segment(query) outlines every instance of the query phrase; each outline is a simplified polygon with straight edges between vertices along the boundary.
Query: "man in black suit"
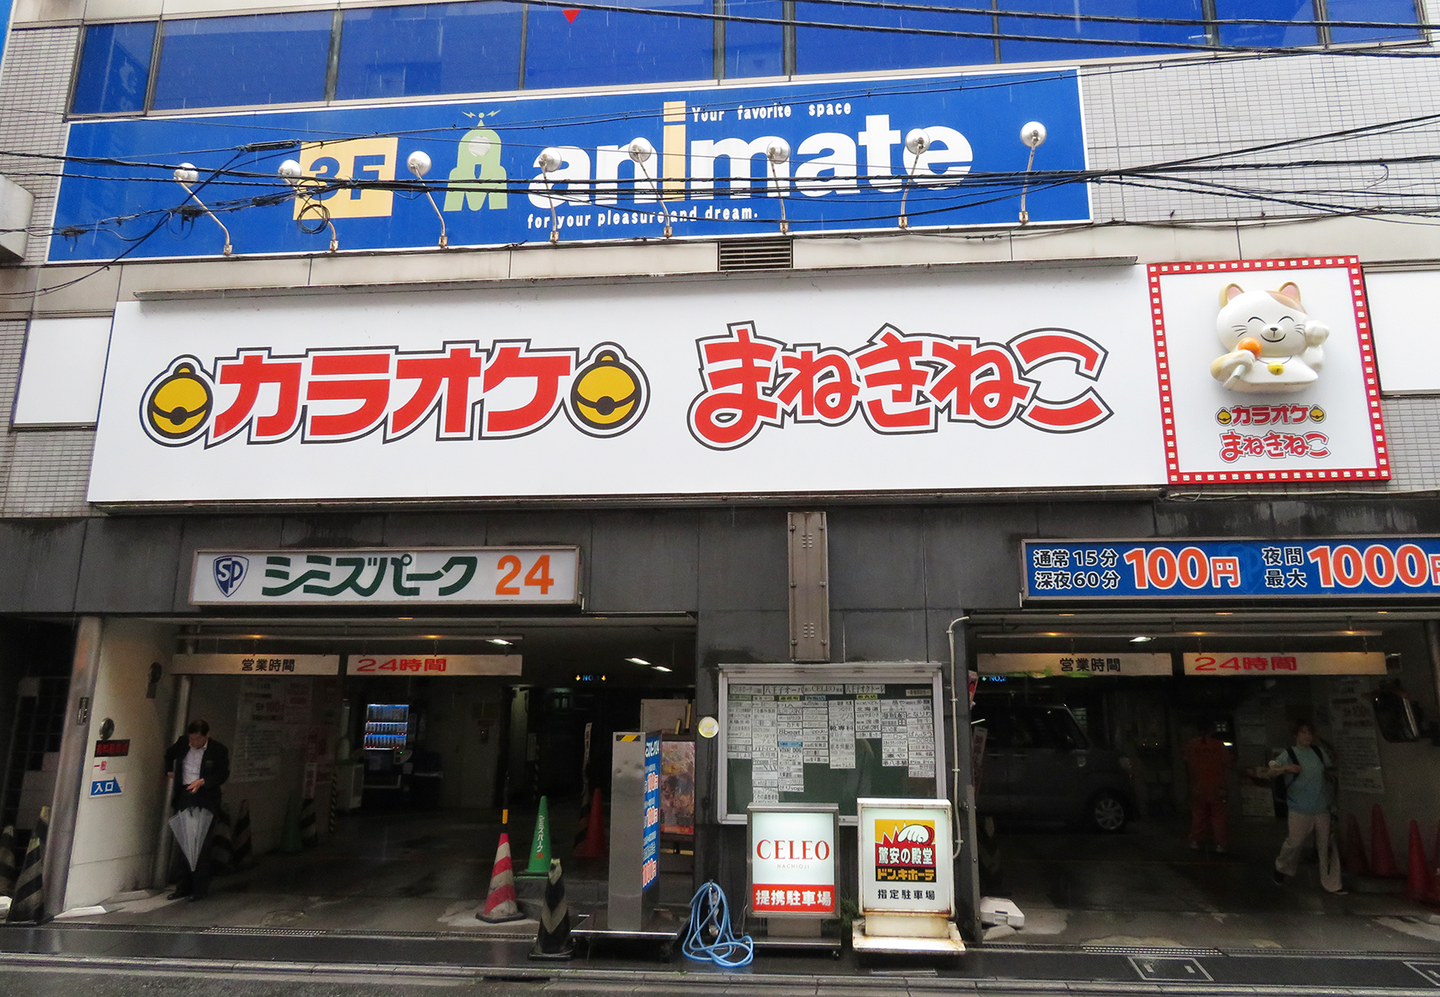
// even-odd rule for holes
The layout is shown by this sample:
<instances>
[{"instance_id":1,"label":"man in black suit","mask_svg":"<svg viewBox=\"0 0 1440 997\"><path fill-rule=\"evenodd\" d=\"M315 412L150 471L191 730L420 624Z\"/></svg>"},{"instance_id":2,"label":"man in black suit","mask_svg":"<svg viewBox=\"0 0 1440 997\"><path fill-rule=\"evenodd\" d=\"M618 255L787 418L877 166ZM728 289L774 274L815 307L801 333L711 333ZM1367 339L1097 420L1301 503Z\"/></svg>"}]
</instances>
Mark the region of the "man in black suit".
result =
<instances>
[{"instance_id":1,"label":"man in black suit","mask_svg":"<svg viewBox=\"0 0 1440 997\"><path fill-rule=\"evenodd\" d=\"M219 819L221 800L221 787L230 775L229 750L218 741L209 737L209 725L205 719L191 721L187 728L187 733L166 751L165 758L167 777L173 781L172 805L175 812L194 807L210 810L214 818L203 842L194 871L182 857L183 872L178 881L176 891L168 896L171 900L189 896L192 901L202 899L207 895L212 872L210 851L216 823Z\"/></svg>"}]
</instances>

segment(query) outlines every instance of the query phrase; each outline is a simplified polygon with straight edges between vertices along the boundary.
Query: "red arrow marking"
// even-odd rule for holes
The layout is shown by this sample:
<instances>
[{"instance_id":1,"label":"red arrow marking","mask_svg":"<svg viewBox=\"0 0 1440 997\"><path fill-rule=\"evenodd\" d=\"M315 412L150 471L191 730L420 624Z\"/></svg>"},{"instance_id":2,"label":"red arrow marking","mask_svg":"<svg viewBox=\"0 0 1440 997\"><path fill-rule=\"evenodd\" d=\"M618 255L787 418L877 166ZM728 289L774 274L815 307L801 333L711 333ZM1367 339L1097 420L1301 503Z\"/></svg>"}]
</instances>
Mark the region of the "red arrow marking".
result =
<instances>
[{"instance_id":1,"label":"red arrow marking","mask_svg":"<svg viewBox=\"0 0 1440 997\"><path fill-rule=\"evenodd\" d=\"M579 9L564 9L563 13L569 23L573 24L580 11Z\"/></svg>"}]
</instances>

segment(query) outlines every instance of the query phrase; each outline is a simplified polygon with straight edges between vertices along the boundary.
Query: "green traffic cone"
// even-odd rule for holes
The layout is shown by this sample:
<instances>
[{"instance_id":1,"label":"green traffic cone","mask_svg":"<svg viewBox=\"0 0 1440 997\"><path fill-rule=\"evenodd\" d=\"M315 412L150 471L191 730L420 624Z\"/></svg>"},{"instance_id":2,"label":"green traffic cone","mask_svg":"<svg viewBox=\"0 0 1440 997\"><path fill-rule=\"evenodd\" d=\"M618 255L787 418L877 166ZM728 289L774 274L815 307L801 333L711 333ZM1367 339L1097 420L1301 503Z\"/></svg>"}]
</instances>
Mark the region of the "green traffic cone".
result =
<instances>
[{"instance_id":1,"label":"green traffic cone","mask_svg":"<svg viewBox=\"0 0 1440 997\"><path fill-rule=\"evenodd\" d=\"M282 831L281 851L288 854L299 853L302 849L300 826L299 806L297 798L293 795L288 798Z\"/></svg>"},{"instance_id":2,"label":"green traffic cone","mask_svg":"<svg viewBox=\"0 0 1440 997\"><path fill-rule=\"evenodd\" d=\"M547 797L542 796L539 805L531 856L525 873L531 875L540 875L545 876L549 874L551 852Z\"/></svg>"}]
</instances>

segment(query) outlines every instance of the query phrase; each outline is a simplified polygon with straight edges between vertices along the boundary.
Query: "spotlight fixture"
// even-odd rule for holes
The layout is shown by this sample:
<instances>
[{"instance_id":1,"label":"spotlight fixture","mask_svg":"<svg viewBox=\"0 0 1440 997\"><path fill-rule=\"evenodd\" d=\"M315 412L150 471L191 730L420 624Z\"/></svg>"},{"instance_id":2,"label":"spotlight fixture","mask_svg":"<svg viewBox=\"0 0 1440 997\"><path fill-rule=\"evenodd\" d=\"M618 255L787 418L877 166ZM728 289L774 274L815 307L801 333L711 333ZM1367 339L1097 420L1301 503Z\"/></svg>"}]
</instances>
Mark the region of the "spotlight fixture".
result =
<instances>
[{"instance_id":1,"label":"spotlight fixture","mask_svg":"<svg viewBox=\"0 0 1440 997\"><path fill-rule=\"evenodd\" d=\"M921 128L914 128L905 137L905 149L913 155L914 159L911 164L906 170L898 227L902 229L908 229L908 218L906 214L906 203L909 185L914 180L914 173L918 166L920 157L930 148L932 141L928 132Z\"/></svg>"},{"instance_id":2,"label":"spotlight fixture","mask_svg":"<svg viewBox=\"0 0 1440 997\"><path fill-rule=\"evenodd\" d=\"M432 164L431 158L424 151L416 150L410 154L407 160L407 168L418 180L428 173ZM448 238L444 216L436 204L430 191L427 187L424 192L436 213L441 225L441 233L438 246L443 249L448 249Z\"/></svg>"},{"instance_id":3,"label":"spotlight fixture","mask_svg":"<svg viewBox=\"0 0 1440 997\"><path fill-rule=\"evenodd\" d=\"M185 189L190 198L202 209L202 213L211 218L221 228L225 238L222 254L227 258L232 256L233 247L228 229L199 198L190 185L196 183L199 178L198 170L193 164L183 163L173 172L173 179Z\"/></svg>"},{"instance_id":4,"label":"spotlight fixture","mask_svg":"<svg viewBox=\"0 0 1440 997\"><path fill-rule=\"evenodd\" d=\"M1028 224L1029 218L1026 206L1026 198L1028 190L1028 174L1032 169L1037 148L1045 142L1047 135L1047 131L1044 125L1037 121L1031 121L1023 125L1020 134L1021 142L1029 147L1030 151L1025 172L1026 179L1022 186L1022 190L1019 217L1020 225Z\"/></svg>"},{"instance_id":5,"label":"spotlight fixture","mask_svg":"<svg viewBox=\"0 0 1440 997\"><path fill-rule=\"evenodd\" d=\"M547 147L538 155L534 165L542 170L542 178L546 185L547 193L547 201L552 218L552 228L549 241L553 245L558 243L558 222L555 209L555 198L550 174L560 169L563 164L563 157L559 150L552 147Z\"/></svg>"},{"instance_id":6,"label":"spotlight fixture","mask_svg":"<svg viewBox=\"0 0 1440 997\"><path fill-rule=\"evenodd\" d=\"M323 202L311 198L307 191L307 184L302 183L303 171L299 163L291 158L282 162L278 168L278 173L294 191L303 204L295 221L301 231L315 235L328 226L331 232L329 252L338 252L338 234L331 220L328 208ZM321 219L321 223L307 225L306 218L307 213L313 213Z\"/></svg>"},{"instance_id":7,"label":"spotlight fixture","mask_svg":"<svg viewBox=\"0 0 1440 997\"><path fill-rule=\"evenodd\" d=\"M642 137L637 137L627 146L626 150L629 157L645 178L656 186L658 192L659 184L650 177L645 165L653 156L655 152L653 145L646 139ZM665 217L664 238L668 239L672 237L673 231L668 206L665 202L663 192L660 192L659 198Z\"/></svg>"},{"instance_id":8,"label":"spotlight fixture","mask_svg":"<svg viewBox=\"0 0 1440 997\"><path fill-rule=\"evenodd\" d=\"M787 191L781 187L776 171L777 166L788 164L791 154L791 146L783 139L778 137L771 140L766 148L766 157L772 181L775 185L781 213L780 233L785 236L789 230L785 204L785 198ZM787 168L787 187L789 173Z\"/></svg>"}]
</instances>

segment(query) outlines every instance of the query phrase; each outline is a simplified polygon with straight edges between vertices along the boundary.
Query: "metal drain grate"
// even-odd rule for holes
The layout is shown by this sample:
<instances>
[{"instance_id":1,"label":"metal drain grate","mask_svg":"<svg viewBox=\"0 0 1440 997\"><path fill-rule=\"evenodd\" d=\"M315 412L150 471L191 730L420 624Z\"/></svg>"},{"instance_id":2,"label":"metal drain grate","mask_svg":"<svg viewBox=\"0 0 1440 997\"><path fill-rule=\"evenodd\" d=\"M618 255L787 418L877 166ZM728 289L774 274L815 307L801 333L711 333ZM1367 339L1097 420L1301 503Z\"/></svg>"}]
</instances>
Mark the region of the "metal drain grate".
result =
<instances>
[{"instance_id":1,"label":"metal drain grate","mask_svg":"<svg viewBox=\"0 0 1440 997\"><path fill-rule=\"evenodd\" d=\"M205 929L207 934L215 934L257 936L312 937L320 937L325 936L329 933L323 930L286 928L278 927L270 928L217 926Z\"/></svg>"},{"instance_id":2,"label":"metal drain grate","mask_svg":"<svg viewBox=\"0 0 1440 997\"><path fill-rule=\"evenodd\" d=\"M792 240L788 238L765 238L719 242L719 271L726 272L764 271L789 269L793 267Z\"/></svg>"},{"instance_id":3,"label":"metal drain grate","mask_svg":"<svg viewBox=\"0 0 1440 997\"><path fill-rule=\"evenodd\" d=\"M1163 959L1165 958L1210 957L1223 955L1220 950L1212 948L1180 948L1129 946L1083 945L1081 951L1086 954L1099 954L1137 956Z\"/></svg>"}]
</instances>

